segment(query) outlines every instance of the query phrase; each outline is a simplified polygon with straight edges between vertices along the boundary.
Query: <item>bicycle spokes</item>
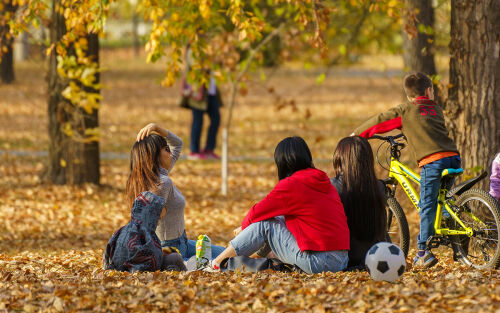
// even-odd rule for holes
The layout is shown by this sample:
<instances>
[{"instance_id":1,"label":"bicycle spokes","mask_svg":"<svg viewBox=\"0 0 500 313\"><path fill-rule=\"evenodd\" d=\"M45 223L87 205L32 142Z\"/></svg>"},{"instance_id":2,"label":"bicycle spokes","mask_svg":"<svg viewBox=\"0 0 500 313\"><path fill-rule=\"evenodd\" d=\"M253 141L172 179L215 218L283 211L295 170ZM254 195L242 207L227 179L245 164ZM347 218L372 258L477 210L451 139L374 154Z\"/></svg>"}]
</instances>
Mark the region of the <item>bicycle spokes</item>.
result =
<instances>
[{"instance_id":1,"label":"bicycle spokes","mask_svg":"<svg viewBox=\"0 0 500 313\"><path fill-rule=\"evenodd\" d=\"M459 254L463 256L462 261L467 264L480 268L494 268L498 266L500 261L499 232L499 227L500 217L498 205L487 193L481 190L469 190L457 199L456 205L453 209L465 227L472 229L472 236L453 236L456 243L455 248L459 250ZM456 229L462 228L455 222Z\"/></svg>"}]
</instances>

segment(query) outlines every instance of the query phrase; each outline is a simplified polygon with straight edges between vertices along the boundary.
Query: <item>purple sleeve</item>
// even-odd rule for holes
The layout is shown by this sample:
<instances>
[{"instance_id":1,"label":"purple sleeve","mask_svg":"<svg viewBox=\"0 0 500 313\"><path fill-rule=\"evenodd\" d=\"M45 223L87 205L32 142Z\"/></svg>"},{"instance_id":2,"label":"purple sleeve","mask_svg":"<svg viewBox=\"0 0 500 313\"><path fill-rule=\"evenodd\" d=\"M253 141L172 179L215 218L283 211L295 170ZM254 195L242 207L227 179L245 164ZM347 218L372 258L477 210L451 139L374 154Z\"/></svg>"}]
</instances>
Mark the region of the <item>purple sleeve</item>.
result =
<instances>
[{"instance_id":1,"label":"purple sleeve","mask_svg":"<svg viewBox=\"0 0 500 313\"><path fill-rule=\"evenodd\" d=\"M500 197L500 152L496 157L492 163L491 175L490 178L490 193L494 198L499 199Z\"/></svg>"}]
</instances>

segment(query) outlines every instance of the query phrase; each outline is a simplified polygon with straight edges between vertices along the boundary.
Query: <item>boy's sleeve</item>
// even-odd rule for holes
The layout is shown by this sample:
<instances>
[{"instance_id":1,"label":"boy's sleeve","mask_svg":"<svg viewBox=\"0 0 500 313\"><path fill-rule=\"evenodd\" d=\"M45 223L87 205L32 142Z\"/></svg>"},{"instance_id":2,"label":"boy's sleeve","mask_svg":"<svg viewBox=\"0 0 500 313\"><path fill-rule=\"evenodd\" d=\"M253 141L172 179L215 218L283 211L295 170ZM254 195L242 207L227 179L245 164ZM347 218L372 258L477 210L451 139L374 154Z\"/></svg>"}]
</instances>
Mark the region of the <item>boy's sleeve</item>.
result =
<instances>
[{"instance_id":1,"label":"boy's sleeve","mask_svg":"<svg viewBox=\"0 0 500 313\"><path fill-rule=\"evenodd\" d=\"M288 213L288 207L284 200L285 196L288 191L289 187L289 183L283 180L282 179L275 187L266 197L252 207L248 212L243 220L241 225L242 229L244 229L253 223L261 221Z\"/></svg>"},{"instance_id":2,"label":"boy's sleeve","mask_svg":"<svg viewBox=\"0 0 500 313\"><path fill-rule=\"evenodd\" d=\"M354 130L354 134L358 135L365 138L369 138L375 134L380 133L384 133L396 129L401 129L402 125L401 120L401 106L397 106L385 112L379 114L371 118L358 127Z\"/></svg>"}]
</instances>

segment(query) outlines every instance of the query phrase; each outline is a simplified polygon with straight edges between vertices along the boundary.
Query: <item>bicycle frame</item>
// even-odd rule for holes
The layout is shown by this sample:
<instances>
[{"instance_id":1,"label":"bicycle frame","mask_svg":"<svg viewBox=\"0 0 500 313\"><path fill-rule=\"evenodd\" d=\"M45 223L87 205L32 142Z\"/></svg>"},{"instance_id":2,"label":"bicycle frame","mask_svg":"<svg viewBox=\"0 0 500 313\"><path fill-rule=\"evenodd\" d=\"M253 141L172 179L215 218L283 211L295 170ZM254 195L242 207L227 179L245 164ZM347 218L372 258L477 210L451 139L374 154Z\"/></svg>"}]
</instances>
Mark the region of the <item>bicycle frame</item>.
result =
<instances>
[{"instance_id":1,"label":"bicycle frame","mask_svg":"<svg viewBox=\"0 0 500 313\"><path fill-rule=\"evenodd\" d=\"M453 202L453 199L446 199L446 194L447 190L441 188L439 191L437 208L435 221L434 225L435 233L439 235L466 235L470 237L474 234L472 228L466 226L455 213L451 208L449 202ZM416 192L410 181L420 185L420 176L414 172L394 157L391 157L389 176L399 183L417 210L419 211L418 203L419 201L419 196ZM441 227L441 223L443 210L443 207L450 215L464 230L454 230Z\"/></svg>"}]
</instances>

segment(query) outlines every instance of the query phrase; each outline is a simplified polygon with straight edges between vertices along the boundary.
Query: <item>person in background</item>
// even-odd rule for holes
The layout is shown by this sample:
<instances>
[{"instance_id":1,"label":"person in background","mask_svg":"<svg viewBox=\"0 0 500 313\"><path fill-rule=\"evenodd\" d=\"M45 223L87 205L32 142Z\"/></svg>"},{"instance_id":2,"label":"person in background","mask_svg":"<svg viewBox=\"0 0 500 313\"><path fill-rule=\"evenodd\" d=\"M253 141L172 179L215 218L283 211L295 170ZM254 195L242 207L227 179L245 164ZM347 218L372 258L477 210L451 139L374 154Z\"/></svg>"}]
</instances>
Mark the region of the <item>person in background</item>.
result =
<instances>
[{"instance_id":1,"label":"person in background","mask_svg":"<svg viewBox=\"0 0 500 313\"><path fill-rule=\"evenodd\" d=\"M190 139L190 154L186 157L191 160L214 159L221 159L214 151L216 146L217 135L220 124L220 108L222 105L222 101L219 90L216 85L216 81L209 70L209 82L208 86L200 86L196 89L184 79L183 86L183 96L187 96L189 102L188 106L192 111L192 119ZM201 149L200 144L203 125L203 117L206 112L210 120L210 124L207 131L205 147ZM189 45L186 51L186 58L187 68L189 69L193 62Z\"/></svg>"}]
</instances>

